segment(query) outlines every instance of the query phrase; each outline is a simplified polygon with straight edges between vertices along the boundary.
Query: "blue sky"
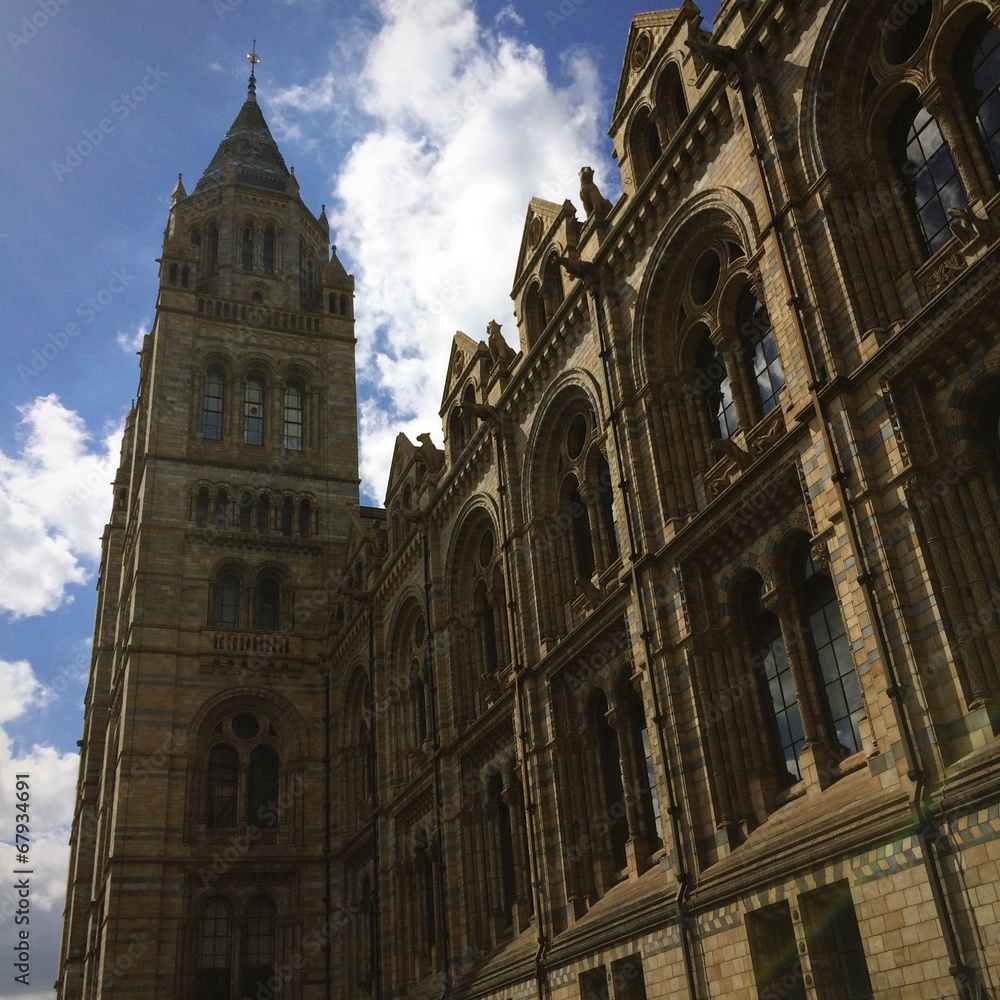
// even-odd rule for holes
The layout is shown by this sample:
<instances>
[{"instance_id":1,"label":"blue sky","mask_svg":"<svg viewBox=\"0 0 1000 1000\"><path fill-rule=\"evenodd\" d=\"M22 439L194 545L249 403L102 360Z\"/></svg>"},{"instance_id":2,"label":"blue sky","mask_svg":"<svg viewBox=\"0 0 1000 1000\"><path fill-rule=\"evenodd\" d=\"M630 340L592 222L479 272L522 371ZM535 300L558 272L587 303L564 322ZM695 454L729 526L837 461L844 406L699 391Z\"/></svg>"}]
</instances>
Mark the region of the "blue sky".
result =
<instances>
[{"instance_id":1,"label":"blue sky","mask_svg":"<svg viewBox=\"0 0 1000 1000\"><path fill-rule=\"evenodd\" d=\"M361 4L324 0L5 0L0 18L0 174L5 182L0 204L0 591L0 841L9 842L13 773L33 773L35 863L32 984L27 991L0 962L0 997L51 998L65 881L65 865L94 607L96 566L123 421L137 383L136 342L153 318L159 249L171 191L180 171L190 192L245 98L248 69L245 54L257 39L258 98L308 206L327 205L340 258L356 277L363 497L380 503L395 433L428 431L441 443L438 409L451 337L457 328L480 340L493 317L516 346L509 291L527 203L533 195L579 203L577 171L587 163L612 199L620 191L606 133L633 7L617 0L378 0ZM0 927L10 922L0 890ZM702 7L708 28L717 3Z\"/></svg>"}]
</instances>

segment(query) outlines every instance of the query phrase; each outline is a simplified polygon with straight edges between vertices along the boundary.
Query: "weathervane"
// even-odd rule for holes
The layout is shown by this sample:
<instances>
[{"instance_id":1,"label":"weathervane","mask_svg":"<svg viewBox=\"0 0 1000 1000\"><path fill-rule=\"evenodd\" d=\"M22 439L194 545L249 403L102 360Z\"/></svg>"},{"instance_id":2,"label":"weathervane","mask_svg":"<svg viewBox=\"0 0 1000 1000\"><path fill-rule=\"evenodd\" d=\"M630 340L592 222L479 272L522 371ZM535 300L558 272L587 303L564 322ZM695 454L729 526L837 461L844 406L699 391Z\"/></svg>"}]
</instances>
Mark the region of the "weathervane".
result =
<instances>
[{"instance_id":1,"label":"weathervane","mask_svg":"<svg viewBox=\"0 0 1000 1000\"><path fill-rule=\"evenodd\" d=\"M255 66L260 62L260 58L256 51L256 41L254 40L251 53L247 53L246 57L251 65L251 72L249 81L250 89L255 91Z\"/></svg>"}]
</instances>

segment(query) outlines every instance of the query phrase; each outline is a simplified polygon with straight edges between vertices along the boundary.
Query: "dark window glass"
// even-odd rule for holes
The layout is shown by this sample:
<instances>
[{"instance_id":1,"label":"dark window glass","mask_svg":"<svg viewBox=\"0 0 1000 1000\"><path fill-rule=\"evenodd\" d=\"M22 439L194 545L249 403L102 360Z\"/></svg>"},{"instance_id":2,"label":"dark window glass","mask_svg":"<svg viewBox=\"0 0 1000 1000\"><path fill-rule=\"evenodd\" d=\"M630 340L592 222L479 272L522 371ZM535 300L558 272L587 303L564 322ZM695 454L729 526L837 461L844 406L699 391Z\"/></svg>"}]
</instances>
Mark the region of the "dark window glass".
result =
<instances>
[{"instance_id":1,"label":"dark window glass","mask_svg":"<svg viewBox=\"0 0 1000 1000\"><path fill-rule=\"evenodd\" d=\"M228 574L219 581L219 602L217 622L219 628L239 628L240 583L237 577Z\"/></svg>"},{"instance_id":2,"label":"dark window glass","mask_svg":"<svg viewBox=\"0 0 1000 1000\"><path fill-rule=\"evenodd\" d=\"M785 1000L806 1000L803 971L797 948L788 902L784 901L747 914L746 923L758 1000L771 1000L776 997Z\"/></svg>"},{"instance_id":3,"label":"dark window glass","mask_svg":"<svg viewBox=\"0 0 1000 1000\"><path fill-rule=\"evenodd\" d=\"M583 579L590 579L596 566L588 514L579 492L575 479L570 477L567 493L567 512L570 518L573 547L578 575Z\"/></svg>"},{"instance_id":4,"label":"dark window glass","mask_svg":"<svg viewBox=\"0 0 1000 1000\"><path fill-rule=\"evenodd\" d=\"M761 416L765 416L777 406L784 383L784 378L772 324L764 305L748 290L742 297L738 309L741 339L753 353L751 365Z\"/></svg>"},{"instance_id":5,"label":"dark window glass","mask_svg":"<svg viewBox=\"0 0 1000 1000\"><path fill-rule=\"evenodd\" d=\"M244 227L242 239L241 256L242 269L246 272L252 271L253 267L254 243L254 232L252 227L248 225Z\"/></svg>"},{"instance_id":6,"label":"dark window glass","mask_svg":"<svg viewBox=\"0 0 1000 1000\"><path fill-rule=\"evenodd\" d=\"M209 499L210 499L208 487L201 487L198 492L196 502L196 512L195 519L198 527L206 527L208 522Z\"/></svg>"},{"instance_id":7,"label":"dark window glass","mask_svg":"<svg viewBox=\"0 0 1000 1000\"><path fill-rule=\"evenodd\" d=\"M217 369L211 369L206 376L203 412L203 437L212 440L218 440L222 438L224 395L224 378L222 372Z\"/></svg>"},{"instance_id":8,"label":"dark window glass","mask_svg":"<svg viewBox=\"0 0 1000 1000\"><path fill-rule=\"evenodd\" d=\"M308 537L311 533L311 505L309 500L304 499L300 502L299 511L299 516L298 533L303 538Z\"/></svg>"},{"instance_id":9,"label":"dark window glass","mask_svg":"<svg viewBox=\"0 0 1000 1000\"><path fill-rule=\"evenodd\" d=\"M269 982L274 976L275 944L275 910L271 901L263 897L259 897L248 904L246 916L246 933L244 949L242 996L251 997L270 994Z\"/></svg>"},{"instance_id":10,"label":"dark window glass","mask_svg":"<svg viewBox=\"0 0 1000 1000\"><path fill-rule=\"evenodd\" d=\"M755 658L754 666L763 689L763 705L771 707L771 717L764 722L771 728L771 736L780 777L786 777L791 783L802 779L799 756L804 740L803 727L788 656L777 617L763 607L760 597L763 586L762 582L749 593L748 619Z\"/></svg>"},{"instance_id":11,"label":"dark window glass","mask_svg":"<svg viewBox=\"0 0 1000 1000\"><path fill-rule=\"evenodd\" d=\"M279 761L276 751L270 746L264 745L255 748L250 755L248 777L247 823L266 829L276 827L278 822Z\"/></svg>"},{"instance_id":12,"label":"dark window glass","mask_svg":"<svg viewBox=\"0 0 1000 1000\"><path fill-rule=\"evenodd\" d=\"M629 693L631 723L632 731L639 734L640 747L643 758L637 772L639 786L637 790L642 818L650 841L649 846L652 851L662 846L662 826L658 798L655 792L656 785L653 760L648 728L645 712L640 695L631 687Z\"/></svg>"},{"instance_id":13,"label":"dark window glass","mask_svg":"<svg viewBox=\"0 0 1000 1000\"><path fill-rule=\"evenodd\" d=\"M281 515L281 526L282 534L286 537L291 537L293 533L294 522L295 518L295 507L294 500L290 497L285 497L282 502Z\"/></svg>"},{"instance_id":14,"label":"dark window glass","mask_svg":"<svg viewBox=\"0 0 1000 1000\"><path fill-rule=\"evenodd\" d=\"M245 443L253 445L261 445L263 441L264 411L264 394L262 382L256 378L251 378L246 381L245 398L245 408L244 435Z\"/></svg>"},{"instance_id":15,"label":"dark window glass","mask_svg":"<svg viewBox=\"0 0 1000 1000\"><path fill-rule=\"evenodd\" d=\"M818 571L809 552L804 573L803 595L812 643L817 659L832 724L843 755L853 754L863 748L858 724L866 712L848 640L833 585L829 577Z\"/></svg>"},{"instance_id":16,"label":"dark window glass","mask_svg":"<svg viewBox=\"0 0 1000 1000\"><path fill-rule=\"evenodd\" d=\"M196 994L197 1000L230 1000L230 915L228 906L220 900L212 900L205 908L201 922Z\"/></svg>"},{"instance_id":17,"label":"dark window glass","mask_svg":"<svg viewBox=\"0 0 1000 1000\"><path fill-rule=\"evenodd\" d=\"M279 614L280 588L278 582L272 578L264 578L259 584L258 628L265 630L276 630L279 626Z\"/></svg>"},{"instance_id":18,"label":"dark window glass","mask_svg":"<svg viewBox=\"0 0 1000 1000\"><path fill-rule=\"evenodd\" d=\"M618 559L620 552L618 533L614 512L611 471L607 461L603 455L599 455L597 461L597 481L595 485L601 517L602 529L607 540L609 555L612 562Z\"/></svg>"},{"instance_id":19,"label":"dark window glass","mask_svg":"<svg viewBox=\"0 0 1000 1000\"><path fill-rule=\"evenodd\" d=\"M284 447L293 450L301 450L303 446L303 407L302 388L296 384L291 384L286 387L284 399L283 433L284 441Z\"/></svg>"},{"instance_id":20,"label":"dark window glass","mask_svg":"<svg viewBox=\"0 0 1000 1000\"><path fill-rule=\"evenodd\" d=\"M276 236L274 226L269 224L265 227L263 239L263 266L265 275L273 275L275 268L275 254Z\"/></svg>"},{"instance_id":21,"label":"dark window glass","mask_svg":"<svg viewBox=\"0 0 1000 1000\"><path fill-rule=\"evenodd\" d=\"M219 230L217 225L211 224L208 229L208 260L209 268L213 270L217 268L219 255Z\"/></svg>"},{"instance_id":22,"label":"dark window glass","mask_svg":"<svg viewBox=\"0 0 1000 1000\"><path fill-rule=\"evenodd\" d=\"M258 500L257 513L257 531L262 534L268 534L270 523L270 498L268 494L262 494Z\"/></svg>"},{"instance_id":23,"label":"dark window glass","mask_svg":"<svg viewBox=\"0 0 1000 1000\"><path fill-rule=\"evenodd\" d=\"M729 374L724 358L716 349L707 334L701 342L697 359L699 388L704 387L702 391L712 436L724 440L731 440L739 427Z\"/></svg>"},{"instance_id":24,"label":"dark window glass","mask_svg":"<svg viewBox=\"0 0 1000 1000\"><path fill-rule=\"evenodd\" d=\"M967 198L950 150L935 118L915 99L911 99L900 110L894 124L895 159L909 191L910 205L929 253L934 253L951 239L948 215L948 209L964 206Z\"/></svg>"},{"instance_id":25,"label":"dark window glass","mask_svg":"<svg viewBox=\"0 0 1000 1000\"><path fill-rule=\"evenodd\" d=\"M849 884L845 881L840 881L802 895L799 900L807 939L810 964L818 1000L870 1000L874 995L870 981L862 939L858 925Z\"/></svg>"},{"instance_id":26,"label":"dark window glass","mask_svg":"<svg viewBox=\"0 0 1000 1000\"><path fill-rule=\"evenodd\" d=\"M209 758L206 818L206 826L210 828L229 828L236 825L236 806L238 755L234 748L225 744L212 748Z\"/></svg>"},{"instance_id":27,"label":"dark window glass","mask_svg":"<svg viewBox=\"0 0 1000 1000\"><path fill-rule=\"evenodd\" d=\"M604 795L604 809L607 816L612 862L616 870L624 869L627 863L626 848L629 832L624 806L624 795L618 737L606 716L608 708L606 698L600 693L591 703L592 720L597 730L599 759Z\"/></svg>"},{"instance_id":28,"label":"dark window glass","mask_svg":"<svg viewBox=\"0 0 1000 1000\"><path fill-rule=\"evenodd\" d=\"M968 30L956 54L955 75L963 90L968 109L974 118L990 158L994 172L1000 175L1000 30L985 17L980 17Z\"/></svg>"}]
</instances>

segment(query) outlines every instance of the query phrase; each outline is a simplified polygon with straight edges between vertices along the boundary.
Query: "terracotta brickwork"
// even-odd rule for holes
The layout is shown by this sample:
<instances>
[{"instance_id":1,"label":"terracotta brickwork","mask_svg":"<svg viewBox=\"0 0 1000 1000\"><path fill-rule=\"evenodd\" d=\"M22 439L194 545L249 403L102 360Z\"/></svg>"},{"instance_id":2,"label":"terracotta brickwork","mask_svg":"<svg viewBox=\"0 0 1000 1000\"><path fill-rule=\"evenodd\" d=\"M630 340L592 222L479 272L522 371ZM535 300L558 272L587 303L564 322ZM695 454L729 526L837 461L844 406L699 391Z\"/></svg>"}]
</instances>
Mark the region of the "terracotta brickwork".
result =
<instances>
[{"instance_id":1,"label":"terracotta brickwork","mask_svg":"<svg viewBox=\"0 0 1000 1000\"><path fill-rule=\"evenodd\" d=\"M105 541L59 997L442 997L561 1000L732 997L898 1000L994 996L1000 988L1000 378L995 289L1000 249L1000 7L982 0L731 2L708 34L695 4L634 17L610 128L624 193L612 206L581 170L582 209L531 200L512 285L518 343L492 322L477 336L455 335L442 398L443 449L398 435L383 509L358 506L351 280L329 254L325 220L306 211L275 147L244 163L225 143L264 123L251 100L193 194L174 192L157 321L148 341ZM133 931L160 942L118 977L112 970Z\"/></svg>"}]
</instances>

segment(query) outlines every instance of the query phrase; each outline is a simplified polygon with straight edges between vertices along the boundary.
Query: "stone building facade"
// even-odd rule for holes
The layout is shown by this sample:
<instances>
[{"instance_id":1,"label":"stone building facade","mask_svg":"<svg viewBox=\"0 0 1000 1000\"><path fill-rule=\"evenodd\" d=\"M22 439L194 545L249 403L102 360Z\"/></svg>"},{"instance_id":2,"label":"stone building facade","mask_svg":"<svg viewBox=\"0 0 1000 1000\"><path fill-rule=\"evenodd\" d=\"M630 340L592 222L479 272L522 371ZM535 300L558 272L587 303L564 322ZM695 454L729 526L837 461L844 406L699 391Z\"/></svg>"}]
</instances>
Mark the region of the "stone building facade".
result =
<instances>
[{"instance_id":1,"label":"stone building facade","mask_svg":"<svg viewBox=\"0 0 1000 1000\"><path fill-rule=\"evenodd\" d=\"M1000 260L1000 5L984 0L729 0L708 34L694 3L633 18L610 130L624 194L612 206L582 170L581 206L530 201L515 269L516 350L495 323L454 339L441 405L444 448L398 436L383 510L358 505L351 281L329 250L328 227L305 209L251 95L192 195L177 186L165 241L157 319L146 345L105 547L73 847L59 997L335 998L442 997L562 1000L731 997L904 1000L1000 996L1000 375L996 281ZM154 943L120 971L133 934Z\"/></svg>"}]
</instances>

